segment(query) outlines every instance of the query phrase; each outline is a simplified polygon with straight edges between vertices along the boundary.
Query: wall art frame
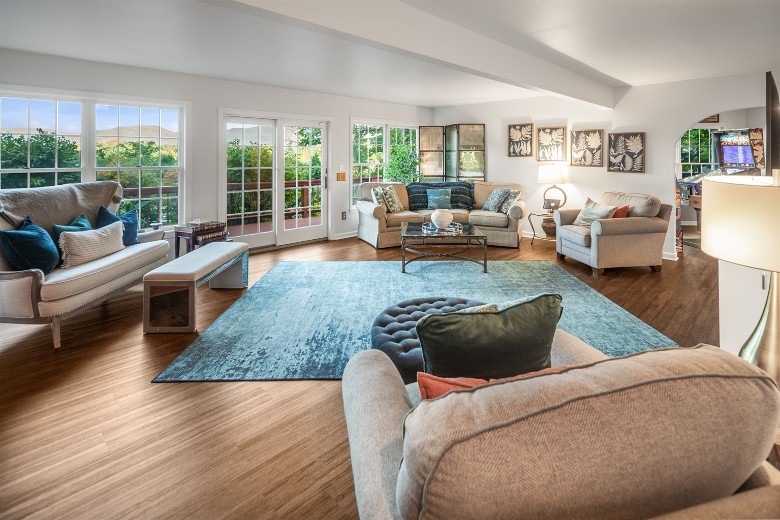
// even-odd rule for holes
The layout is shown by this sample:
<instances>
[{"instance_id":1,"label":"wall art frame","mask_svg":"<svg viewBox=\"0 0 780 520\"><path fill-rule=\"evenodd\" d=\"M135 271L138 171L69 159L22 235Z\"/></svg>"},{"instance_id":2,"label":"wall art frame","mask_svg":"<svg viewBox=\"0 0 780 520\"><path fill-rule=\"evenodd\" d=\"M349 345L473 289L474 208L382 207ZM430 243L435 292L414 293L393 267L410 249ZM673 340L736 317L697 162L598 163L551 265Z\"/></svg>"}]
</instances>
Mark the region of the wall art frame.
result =
<instances>
[{"instance_id":1,"label":"wall art frame","mask_svg":"<svg viewBox=\"0 0 780 520\"><path fill-rule=\"evenodd\" d=\"M565 126L550 126L546 127L537 127L536 136L536 156L537 162L562 162L566 161L566 136L567 130Z\"/></svg>"},{"instance_id":2,"label":"wall art frame","mask_svg":"<svg viewBox=\"0 0 780 520\"><path fill-rule=\"evenodd\" d=\"M508 125L508 157L534 157L534 123L515 123Z\"/></svg>"},{"instance_id":3,"label":"wall art frame","mask_svg":"<svg viewBox=\"0 0 780 520\"><path fill-rule=\"evenodd\" d=\"M608 172L632 173L645 173L646 169L646 136L645 132L619 132L619 133L608 133L608 147L609 159L607 169Z\"/></svg>"},{"instance_id":4,"label":"wall art frame","mask_svg":"<svg viewBox=\"0 0 780 520\"><path fill-rule=\"evenodd\" d=\"M603 141L604 129L578 129L571 132L570 165L581 167L604 167L603 154Z\"/></svg>"}]
</instances>

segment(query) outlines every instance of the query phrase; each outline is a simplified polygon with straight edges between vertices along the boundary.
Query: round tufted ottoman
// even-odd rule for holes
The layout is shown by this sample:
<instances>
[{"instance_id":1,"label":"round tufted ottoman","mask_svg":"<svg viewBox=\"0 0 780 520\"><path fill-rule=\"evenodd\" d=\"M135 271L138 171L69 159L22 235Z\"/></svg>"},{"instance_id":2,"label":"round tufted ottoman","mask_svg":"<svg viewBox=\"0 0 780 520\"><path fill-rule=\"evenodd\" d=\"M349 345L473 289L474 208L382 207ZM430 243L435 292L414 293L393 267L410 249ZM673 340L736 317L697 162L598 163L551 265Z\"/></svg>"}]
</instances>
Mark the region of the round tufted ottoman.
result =
<instances>
[{"instance_id":1,"label":"round tufted ottoman","mask_svg":"<svg viewBox=\"0 0 780 520\"><path fill-rule=\"evenodd\" d=\"M373 322L371 329L372 348L381 350L387 354L400 372L405 384L416 382L416 373L423 370L423 362L422 351L416 331L416 322L426 314L446 313L484 304L482 302L453 297L426 297L402 301L382 311Z\"/></svg>"}]
</instances>

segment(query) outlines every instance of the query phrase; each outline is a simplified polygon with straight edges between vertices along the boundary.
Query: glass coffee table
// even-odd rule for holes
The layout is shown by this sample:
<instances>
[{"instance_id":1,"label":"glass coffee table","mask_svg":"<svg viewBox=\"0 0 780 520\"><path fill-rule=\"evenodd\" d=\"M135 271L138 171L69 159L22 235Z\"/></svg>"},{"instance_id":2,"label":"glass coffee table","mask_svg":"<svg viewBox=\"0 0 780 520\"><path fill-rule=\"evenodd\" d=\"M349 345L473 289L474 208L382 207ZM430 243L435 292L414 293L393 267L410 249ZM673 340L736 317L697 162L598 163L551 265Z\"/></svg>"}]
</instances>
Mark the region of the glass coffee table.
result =
<instances>
[{"instance_id":1,"label":"glass coffee table","mask_svg":"<svg viewBox=\"0 0 780 520\"><path fill-rule=\"evenodd\" d=\"M469 261L483 265L483 272L487 273L487 236L471 224L451 224L447 229L438 229L431 223L410 223L402 222L401 227L401 251L402 273L406 272L406 265L414 261L429 258L449 257ZM474 248L481 247L482 251L482 260L466 256ZM417 255L407 259L409 253Z\"/></svg>"}]
</instances>

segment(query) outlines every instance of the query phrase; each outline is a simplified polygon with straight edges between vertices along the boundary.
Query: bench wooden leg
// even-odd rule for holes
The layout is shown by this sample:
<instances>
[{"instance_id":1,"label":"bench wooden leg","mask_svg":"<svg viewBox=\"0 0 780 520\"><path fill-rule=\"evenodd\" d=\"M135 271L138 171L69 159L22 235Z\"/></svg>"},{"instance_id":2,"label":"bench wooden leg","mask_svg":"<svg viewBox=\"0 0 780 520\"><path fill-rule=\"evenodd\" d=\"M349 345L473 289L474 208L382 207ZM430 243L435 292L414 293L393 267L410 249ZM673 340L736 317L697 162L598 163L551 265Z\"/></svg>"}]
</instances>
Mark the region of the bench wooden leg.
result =
<instances>
[{"instance_id":1,"label":"bench wooden leg","mask_svg":"<svg viewBox=\"0 0 780 520\"><path fill-rule=\"evenodd\" d=\"M196 331L196 297L197 293L195 283L187 281L183 282L144 281L144 333L191 333Z\"/></svg>"},{"instance_id":2,"label":"bench wooden leg","mask_svg":"<svg viewBox=\"0 0 780 520\"><path fill-rule=\"evenodd\" d=\"M239 289L248 287L248 254L245 250L233 263L232 265L213 278L209 279L209 288L214 289Z\"/></svg>"}]
</instances>

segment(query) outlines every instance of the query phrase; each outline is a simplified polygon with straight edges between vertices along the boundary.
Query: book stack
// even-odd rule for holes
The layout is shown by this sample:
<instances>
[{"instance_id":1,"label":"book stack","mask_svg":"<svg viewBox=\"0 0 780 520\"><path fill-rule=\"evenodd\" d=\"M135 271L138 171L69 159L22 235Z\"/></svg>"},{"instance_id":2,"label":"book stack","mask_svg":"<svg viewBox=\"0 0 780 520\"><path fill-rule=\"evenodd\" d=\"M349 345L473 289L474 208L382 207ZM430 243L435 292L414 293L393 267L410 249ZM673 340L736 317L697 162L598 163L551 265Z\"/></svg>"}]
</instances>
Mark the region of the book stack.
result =
<instances>
[{"instance_id":1,"label":"book stack","mask_svg":"<svg viewBox=\"0 0 780 520\"><path fill-rule=\"evenodd\" d=\"M215 221L195 221L186 225L174 226L174 229L177 235L191 237L193 249L211 242L224 241L230 241L226 227L226 223Z\"/></svg>"}]
</instances>

